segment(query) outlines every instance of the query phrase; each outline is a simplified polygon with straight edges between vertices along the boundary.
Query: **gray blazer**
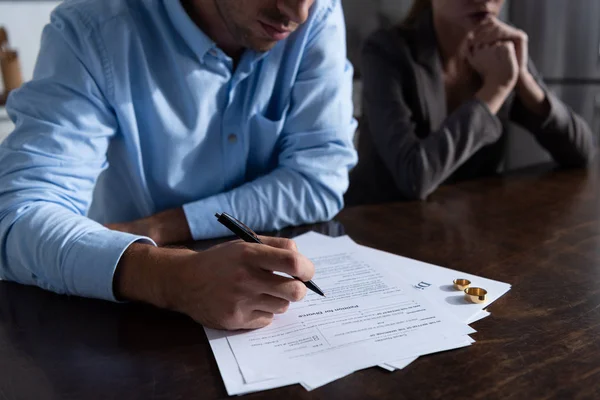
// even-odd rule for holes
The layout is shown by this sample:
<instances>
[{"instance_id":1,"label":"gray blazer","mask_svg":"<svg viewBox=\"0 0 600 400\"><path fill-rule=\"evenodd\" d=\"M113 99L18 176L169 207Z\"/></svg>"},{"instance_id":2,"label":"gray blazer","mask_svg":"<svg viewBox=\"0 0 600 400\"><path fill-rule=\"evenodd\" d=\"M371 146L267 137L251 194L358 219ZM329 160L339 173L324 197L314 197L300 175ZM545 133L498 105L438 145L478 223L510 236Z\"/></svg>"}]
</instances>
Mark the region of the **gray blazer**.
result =
<instances>
[{"instance_id":1,"label":"gray blazer","mask_svg":"<svg viewBox=\"0 0 600 400\"><path fill-rule=\"evenodd\" d=\"M442 68L431 13L425 13L412 28L399 27L374 33L367 41L362 54L362 72L364 91L364 113L358 147L359 164L351 173L350 188L346 196L346 205L387 202L410 199L424 199L441 184L495 174L500 170L507 152L506 129L509 120L527 129L561 166L586 166L594 156L593 136L586 123L546 89L531 62L530 71L546 92L551 108L550 114L542 118L527 111L513 92L497 115L492 114L486 105L474 98L464 103L448 116Z\"/></svg>"}]
</instances>

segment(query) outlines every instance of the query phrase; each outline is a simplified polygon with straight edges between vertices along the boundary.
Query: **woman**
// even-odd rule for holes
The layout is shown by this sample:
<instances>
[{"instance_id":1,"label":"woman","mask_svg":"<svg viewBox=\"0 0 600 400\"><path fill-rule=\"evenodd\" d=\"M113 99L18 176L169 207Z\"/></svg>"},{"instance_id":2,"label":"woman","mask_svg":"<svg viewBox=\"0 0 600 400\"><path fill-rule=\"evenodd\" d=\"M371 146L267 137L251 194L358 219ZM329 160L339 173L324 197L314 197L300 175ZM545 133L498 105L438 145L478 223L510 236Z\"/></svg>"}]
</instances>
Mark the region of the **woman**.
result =
<instances>
[{"instance_id":1,"label":"woman","mask_svg":"<svg viewBox=\"0 0 600 400\"><path fill-rule=\"evenodd\" d=\"M505 0L416 0L408 18L402 26L372 34L363 49L362 64L365 116L358 147L360 162L351 175L351 186L346 198L347 205L425 198L442 183L495 174L502 165L506 150L506 125L510 121L525 127L561 166L587 166L594 154L593 137L587 124L547 91L528 59L528 39L525 33L502 22L497 17Z\"/></svg>"}]
</instances>

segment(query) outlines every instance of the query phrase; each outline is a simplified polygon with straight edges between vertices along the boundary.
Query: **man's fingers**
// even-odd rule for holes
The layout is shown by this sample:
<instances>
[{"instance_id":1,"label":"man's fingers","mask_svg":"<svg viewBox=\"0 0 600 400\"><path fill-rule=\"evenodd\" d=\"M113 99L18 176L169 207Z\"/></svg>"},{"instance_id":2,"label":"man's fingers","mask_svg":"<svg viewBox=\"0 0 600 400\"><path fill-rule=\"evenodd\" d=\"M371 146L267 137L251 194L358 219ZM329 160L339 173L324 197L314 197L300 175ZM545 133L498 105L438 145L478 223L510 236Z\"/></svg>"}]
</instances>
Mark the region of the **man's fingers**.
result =
<instances>
[{"instance_id":1,"label":"man's fingers","mask_svg":"<svg viewBox=\"0 0 600 400\"><path fill-rule=\"evenodd\" d=\"M304 283L297 280L276 275L268 271L257 271L256 288L260 293L272 296L290 302L297 302L301 300L306 296L307 290L306 286Z\"/></svg>"},{"instance_id":2,"label":"man's fingers","mask_svg":"<svg viewBox=\"0 0 600 400\"><path fill-rule=\"evenodd\" d=\"M261 268L275 272L282 272L299 279L304 282L311 280L313 278L315 271L313 263L306 257L299 253L286 250L274 249L272 263L265 263L261 265Z\"/></svg>"},{"instance_id":3,"label":"man's fingers","mask_svg":"<svg viewBox=\"0 0 600 400\"><path fill-rule=\"evenodd\" d=\"M312 262L298 252L268 246L258 245L249 245L245 247L243 257L246 264L253 267L274 272L281 272L297 278L303 281L309 281L314 275L314 266Z\"/></svg>"},{"instance_id":4,"label":"man's fingers","mask_svg":"<svg viewBox=\"0 0 600 400\"><path fill-rule=\"evenodd\" d=\"M268 326L272 322L274 315L270 313L262 311L252 311L249 316L248 321L244 325L242 329L249 329L249 330L262 328Z\"/></svg>"},{"instance_id":5,"label":"man's fingers","mask_svg":"<svg viewBox=\"0 0 600 400\"><path fill-rule=\"evenodd\" d=\"M256 311L261 311L273 314L282 314L286 312L289 308L290 302L281 298L265 294L261 294L257 299L252 302L251 307Z\"/></svg>"},{"instance_id":6,"label":"man's fingers","mask_svg":"<svg viewBox=\"0 0 600 400\"><path fill-rule=\"evenodd\" d=\"M212 249L210 250L222 248L228 246L234 245L235 244L239 244L243 242L241 239L235 239L237 240L226 241L228 242L221 243L210 248Z\"/></svg>"},{"instance_id":7,"label":"man's fingers","mask_svg":"<svg viewBox=\"0 0 600 400\"><path fill-rule=\"evenodd\" d=\"M260 240L265 244L269 246L285 250L296 251L298 250L296 244L293 240L285 238L272 237L264 236L259 236Z\"/></svg>"},{"instance_id":8,"label":"man's fingers","mask_svg":"<svg viewBox=\"0 0 600 400\"><path fill-rule=\"evenodd\" d=\"M265 244L269 246L277 248L286 250L297 251L297 247L294 241L290 239L264 236L259 235L259 239ZM226 242L216 245L211 248L220 248L234 244L242 243L243 241L240 239L230 241Z\"/></svg>"}]
</instances>

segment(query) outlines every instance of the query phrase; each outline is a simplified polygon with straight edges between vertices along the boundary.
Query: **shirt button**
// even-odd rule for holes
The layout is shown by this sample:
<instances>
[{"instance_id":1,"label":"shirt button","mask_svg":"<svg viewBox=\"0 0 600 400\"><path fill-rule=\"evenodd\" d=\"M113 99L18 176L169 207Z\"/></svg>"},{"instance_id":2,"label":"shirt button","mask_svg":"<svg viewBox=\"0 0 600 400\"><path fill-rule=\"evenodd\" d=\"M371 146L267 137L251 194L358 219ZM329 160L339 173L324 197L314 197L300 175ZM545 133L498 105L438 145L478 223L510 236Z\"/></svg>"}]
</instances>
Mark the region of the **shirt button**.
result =
<instances>
[{"instance_id":1,"label":"shirt button","mask_svg":"<svg viewBox=\"0 0 600 400\"><path fill-rule=\"evenodd\" d=\"M229 134L228 138L228 142L232 144L235 144L237 141L237 135L232 133L233 134Z\"/></svg>"},{"instance_id":2,"label":"shirt button","mask_svg":"<svg viewBox=\"0 0 600 400\"><path fill-rule=\"evenodd\" d=\"M217 51L213 49L209 51L209 54L215 57L217 56Z\"/></svg>"}]
</instances>

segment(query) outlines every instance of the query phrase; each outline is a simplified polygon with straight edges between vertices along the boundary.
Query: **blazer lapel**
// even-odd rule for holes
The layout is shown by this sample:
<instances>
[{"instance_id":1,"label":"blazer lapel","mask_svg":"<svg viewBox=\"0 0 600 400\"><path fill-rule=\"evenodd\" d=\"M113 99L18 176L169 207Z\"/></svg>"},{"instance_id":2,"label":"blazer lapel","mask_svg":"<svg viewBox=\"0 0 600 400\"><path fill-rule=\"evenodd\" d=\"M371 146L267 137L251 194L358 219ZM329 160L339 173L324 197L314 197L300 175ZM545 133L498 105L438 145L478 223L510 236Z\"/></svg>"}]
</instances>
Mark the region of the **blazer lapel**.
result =
<instances>
[{"instance_id":1,"label":"blazer lapel","mask_svg":"<svg viewBox=\"0 0 600 400\"><path fill-rule=\"evenodd\" d=\"M429 132L436 130L440 127L447 115L446 95L443 77L443 71L433 24L432 12L427 12L409 29L407 37L409 38L408 42L415 61L415 73L417 89L420 94L419 98L421 111L423 119L429 123Z\"/></svg>"}]
</instances>

